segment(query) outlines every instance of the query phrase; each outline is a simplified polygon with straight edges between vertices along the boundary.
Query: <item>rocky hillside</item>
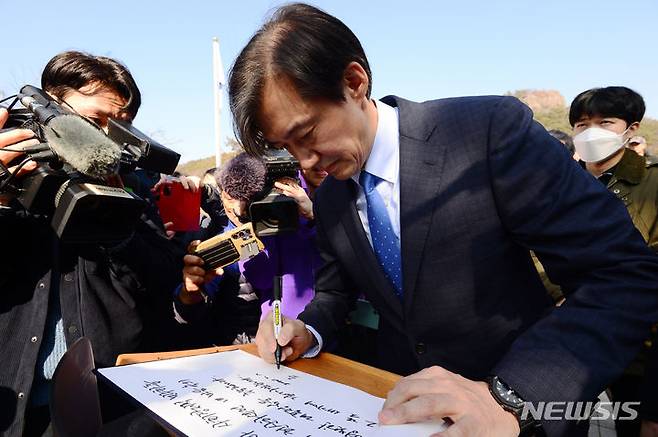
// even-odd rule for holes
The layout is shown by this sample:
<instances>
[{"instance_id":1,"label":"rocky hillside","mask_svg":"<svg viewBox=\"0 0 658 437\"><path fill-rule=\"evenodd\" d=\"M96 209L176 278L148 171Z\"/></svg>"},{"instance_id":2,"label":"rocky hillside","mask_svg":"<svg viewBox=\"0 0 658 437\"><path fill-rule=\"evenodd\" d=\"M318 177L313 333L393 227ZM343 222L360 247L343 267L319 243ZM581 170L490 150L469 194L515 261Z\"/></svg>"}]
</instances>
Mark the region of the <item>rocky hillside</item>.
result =
<instances>
[{"instance_id":1,"label":"rocky hillside","mask_svg":"<svg viewBox=\"0 0 658 437\"><path fill-rule=\"evenodd\" d=\"M521 100L525 103L535 112L543 112L559 108L564 108L566 105L565 99L560 92L553 90L518 90L511 94L513 95Z\"/></svg>"}]
</instances>

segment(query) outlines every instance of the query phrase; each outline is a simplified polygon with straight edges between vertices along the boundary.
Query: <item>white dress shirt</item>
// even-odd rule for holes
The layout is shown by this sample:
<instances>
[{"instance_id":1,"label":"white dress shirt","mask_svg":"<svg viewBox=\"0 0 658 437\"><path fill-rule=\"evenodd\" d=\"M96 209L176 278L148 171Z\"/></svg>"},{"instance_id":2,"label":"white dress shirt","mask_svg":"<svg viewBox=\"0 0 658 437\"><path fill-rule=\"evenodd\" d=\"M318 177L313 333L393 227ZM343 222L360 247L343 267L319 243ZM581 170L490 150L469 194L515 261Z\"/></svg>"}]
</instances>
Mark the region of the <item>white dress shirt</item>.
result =
<instances>
[{"instance_id":1,"label":"white dress shirt","mask_svg":"<svg viewBox=\"0 0 658 437\"><path fill-rule=\"evenodd\" d=\"M377 108L378 116L376 133L372 148L365 165L366 171L382 179L376 188L384 202L395 234L400 242L400 195L399 172L399 116L397 108L392 107L380 101L375 101ZM367 206L365 192L358 182L361 171L351 177L360 188L356 200L356 208L369 242L373 245L369 228L367 214ZM305 326L314 336L318 344L307 351L301 356L304 358L313 358L322 350L323 341L318 332L310 325Z\"/></svg>"},{"instance_id":2,"label":"white dress shirt","mask_svg":"<svg viewBox=\"0 0 658 437\"><path fill-rule=\"evenodd\" d=\"M399 124L397 108L392 107L380 101L376 101L378 112L378 123L375 137L371 152L365 164L365 171L382 179L376 189L384 202L396 237L400 240L400 220L399 207L400 203L399 172ZM366 197L363 188L359 184L360 189L356 201L357 211L369 241L372 247L372 240L368 223ZM361 172L351 176L358 185Z\"/></svg>"}]
</instances>

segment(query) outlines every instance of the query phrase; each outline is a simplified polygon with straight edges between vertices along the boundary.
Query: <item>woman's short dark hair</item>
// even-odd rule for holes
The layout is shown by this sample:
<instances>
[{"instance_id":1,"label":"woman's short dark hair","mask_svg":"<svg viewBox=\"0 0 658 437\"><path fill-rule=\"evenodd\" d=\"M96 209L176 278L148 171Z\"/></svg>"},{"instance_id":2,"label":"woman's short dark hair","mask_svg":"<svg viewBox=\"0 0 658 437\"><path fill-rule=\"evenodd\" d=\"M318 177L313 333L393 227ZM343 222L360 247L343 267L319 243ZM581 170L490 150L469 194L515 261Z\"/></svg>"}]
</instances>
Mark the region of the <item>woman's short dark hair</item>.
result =
<instances>
[{"instance_id":1,"label":"woman's short dark hair","mask_svg":"<svg viewBox=\"0 0 658 437\"><path fill-rule=\"evenodd\" d=\"M635 122L640 122L644 116L645 110L645 104L641 95L629 88L621 86L612 86L603 88L594 88L580 93L573 101L570 107L569 116L569 121L572 127L584 116L614 117L625 120L628 126Z\"/></svg>"},{"instance_id":2,"label":"woman's short dark hair","mask_svg":"<svg viewBox=\"0 0 658 437\"><path fill-rule=\"evenodd\" d=\"M231 198L250 202L263 190L265 185L267 172L265 164L260 158L242 153L233 158L220 169L216 178L220 189L228 194Z\"/></svg>"},{"instance_id":3,"label":"woman's short dark hair","mask_svg":"<svg viewBox=\"0 0 658 437\"><path fill-rule=\"evenodd\" d=\"M129 70L119 62L111 58L93 55L77 51L66 51L55 56L48 62L42 73L41 82L42 89L60 99L64 99L67 94L72 90L78 91L88 85L96 85L100 88L105 88L115 92L126 101L123 110L134 120L141 103L141 94Z\"/></svg>"},{"instance_id":4,"label":"woman's short dark hair","mask_svg":"<svg viewBox=\"0 0 658 437\"><path fill-rule=\"evenodd\" d=\"M266 144L257 121L257 116L261 102L263 89L267 80L278 80L282 78L290 80L302 98L320 98L338 102L345 100L342 80L346 67L352 62L358 62L367 73L369 81L367 96L370 96L372 78L368 61L359 40L347 26L336 18L313 6L297 3L284 6L276 10L271 17L254 35L238 56L231 69L229 80L229 91L230 107L233 115L235 132L246 151L252 154L262 154Z\"/></svg>"}]
</instances>

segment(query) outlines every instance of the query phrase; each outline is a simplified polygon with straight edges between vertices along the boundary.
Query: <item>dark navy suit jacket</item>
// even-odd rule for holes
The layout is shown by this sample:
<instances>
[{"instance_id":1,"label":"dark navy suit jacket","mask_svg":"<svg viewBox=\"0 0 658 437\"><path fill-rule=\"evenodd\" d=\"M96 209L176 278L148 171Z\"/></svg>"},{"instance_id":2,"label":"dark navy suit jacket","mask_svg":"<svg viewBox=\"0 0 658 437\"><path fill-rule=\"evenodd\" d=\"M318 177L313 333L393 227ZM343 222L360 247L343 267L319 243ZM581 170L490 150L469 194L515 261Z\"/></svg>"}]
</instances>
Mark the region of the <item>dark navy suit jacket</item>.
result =
<instances>
[{"instance_id":1,"label":"dark navy suit jacket","mask_svg":"<svg viewBox=\"0 0 658 437\"><path fill-rule=\"evenodd\" d=\"M358 187L351 180L341 181L329 177L318 190L315 204L319 247L325 263L316 276L316 296L299 318L318 330L326 345L332 342L336 329L342 324L356 296L362 291L380 314L378 345L380 367L405 375L434 364L475 380L490 374L498 375L528 401L591 400L624 369L648 334L650 324L658 319L658 260L634 228L623 205L570 158L564 147L533 120L531 111L514 97L462 97L418 103L391 96L383 101L399 108L400 130L400 208L404 301L398 301L368 242L354 205ZM553 307L530 259L530 248L539 256L551 280L561 285L568 296L565 305ZM563 435L574 422L545 422L544 429L550 435Z\"/></svg>"}]
</instances>

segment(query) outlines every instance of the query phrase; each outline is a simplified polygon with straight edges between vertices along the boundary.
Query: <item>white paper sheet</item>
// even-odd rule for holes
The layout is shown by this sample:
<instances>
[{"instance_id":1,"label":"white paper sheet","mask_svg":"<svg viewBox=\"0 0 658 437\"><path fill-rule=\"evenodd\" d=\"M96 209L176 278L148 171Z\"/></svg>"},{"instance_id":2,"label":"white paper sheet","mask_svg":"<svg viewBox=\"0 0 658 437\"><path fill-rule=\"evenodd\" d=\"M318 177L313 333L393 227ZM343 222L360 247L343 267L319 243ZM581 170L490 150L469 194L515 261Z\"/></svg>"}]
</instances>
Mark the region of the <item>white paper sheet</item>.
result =
<instances>
[{"instance_id":1,"label":"white paper sheet","mask_svg":"<svg viewBox=\"0 0 658 437\"><path fill-rule=\"evenodd\" d=\"M279 369L248 353L238 350L227 352L99 369L100 373L186 436L238 436L242 437L289 436L359 437L364 436L427 436L443 429L443 424L436 422L409 425L381 426L377 424L377 415L384 401L365 392L283 366Z\"/></svg>"}]
</instances>

